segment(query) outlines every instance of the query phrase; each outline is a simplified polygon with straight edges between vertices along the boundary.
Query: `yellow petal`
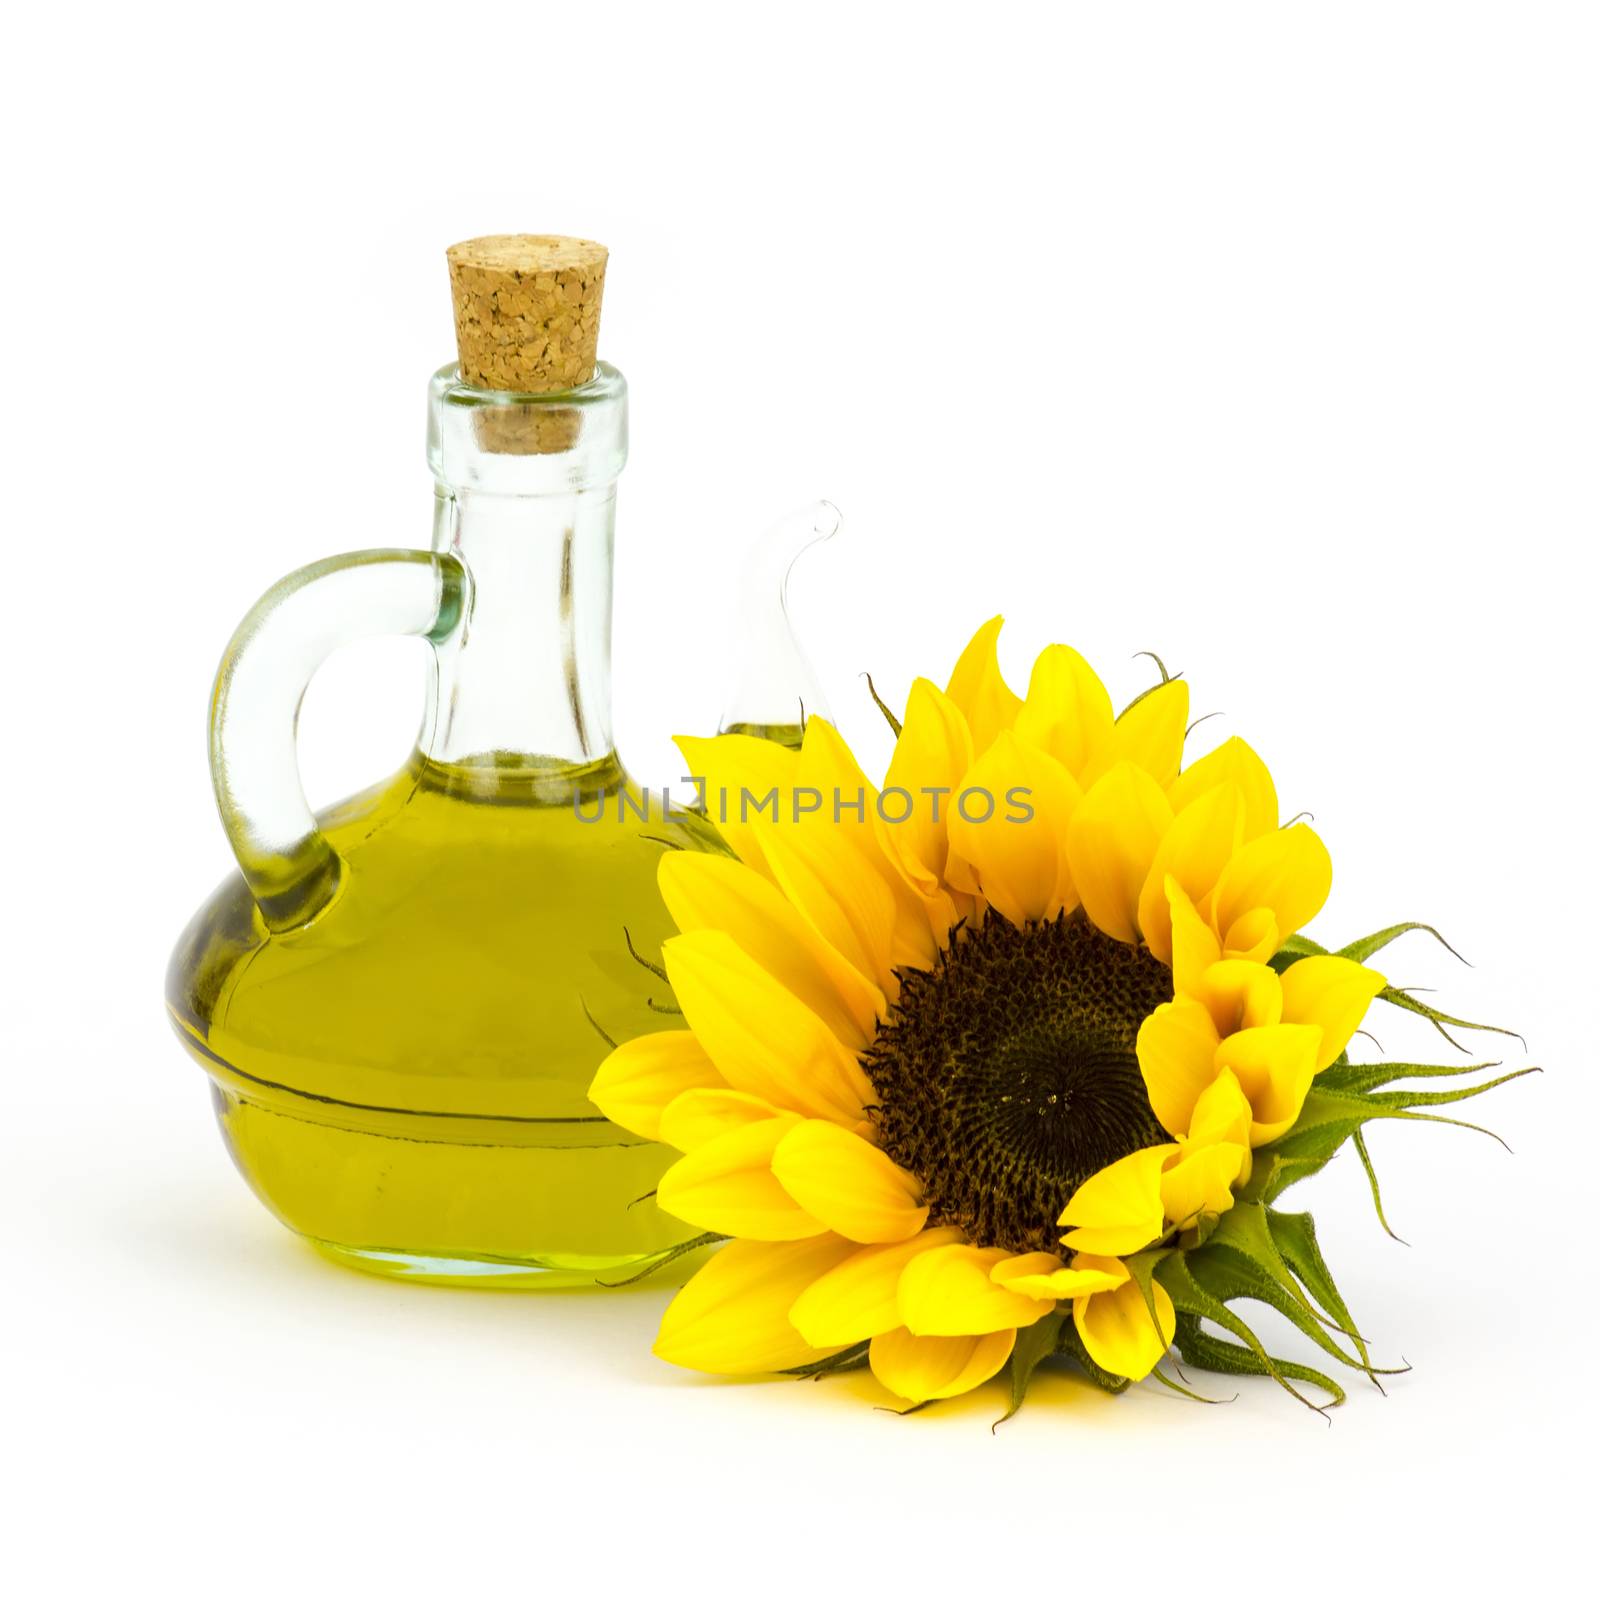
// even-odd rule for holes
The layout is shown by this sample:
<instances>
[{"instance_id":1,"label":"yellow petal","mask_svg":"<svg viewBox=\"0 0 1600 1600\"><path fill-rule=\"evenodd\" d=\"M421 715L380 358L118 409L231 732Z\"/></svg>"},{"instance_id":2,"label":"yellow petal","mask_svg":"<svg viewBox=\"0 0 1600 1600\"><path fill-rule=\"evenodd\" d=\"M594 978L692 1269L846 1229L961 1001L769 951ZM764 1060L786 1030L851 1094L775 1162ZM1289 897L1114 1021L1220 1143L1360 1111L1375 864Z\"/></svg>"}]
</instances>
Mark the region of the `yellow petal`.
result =
<instances>
[{"instance_id":1,"label":"yellow petal","mask_svg":"<svg viewBox=\"0 0 1600 1600\"><path fill-rule=\"evenodd\" d=\"M724 1134L780 1115L780 1109L760 1097L727 1088L695 1088L678 1095L662 1112L657 1136L660 1141L682 1151L691 1151Z\"/></svg>"},{"instance_id":2,"label":"yellow petal","mask_svg":"<svg viewBox=\"0 0 1600 1600\"><path fill-rule=\"evenodd\" d=\"M1015 720L1018 736L1054 757L1082 787L1092 783L1116 759L1117 745L1110 698L1101 681L1081 655L1065 645L1050 645L1038 656L1032 672L1027 699Z\"/></svg>"},{"instance_id":3,"label":"yellow petal","mask_svg":"<svg viewBox=\"0 0 1600 1600\"><path fill-rule=\"evenodd\" d=\"M1258 1147L1285 1133L1296 1121L1315 1074L1321 1039L1321 1029L1311 1025L1282 1023L1275 1026L1242 1030L1221 1041L1216 1053L1217 1066L1231 1069L1252 1106L1251 1146Z\"/></svg>"},{"instance_id":4,"label":"yellow petal","mask_svg":"<svg viewBox=\"0 0 1600 1600\"><path fill-rule=\"evenodd\" d=\"M1163 1145L1134 1152L1093 1174L1075 1191L1057 1221L1071 1230L1062 1239L1070 1248L1091 1253L1120 1256L1138 1251L1165 1232L1165 1219L1161 1203L1161 1176L1166 1159L1175 1146Z\"/></svg>"},{"instance_id":5,"label":"yellow petal","mask_svg":"<svg viewBox=\"0 0 1600 1600\"><path fill-rule=\"evenodd\" d=\"M1161 1202L1167 1221L1180 1226L1189 1226L1203 1213L1220 1215L1233 1205L1232 1186L1239 1181L1249 1156L1248 1147L1232 1144L1184 1145L1161 1178Z\"/></svg>"},{"instance_id":6,"label":"yellow petal","mask_svg":"<svg viewBox=\"0 0 1600 1600\"><path fill-rule=\"evenodd\" d=\"M1207 922L1202 919L1188 894L1176 880L1168 875L1165 885L1170 914L1171 954L1175 992L1179 997L1195 995L1205 971L1222 957L1221 944Z\"/></svg>"},{"instance_id":7,"label":"yellow petal","mask_svg":"<svg viewBox=\"0 0 1600 1600\"><path fill-rule=\"evenodd\" d=\"M1065 862L1064 839L1067 825L1082 795L1074 781L1054 758L1021 742L1012 733L1003 733L965 775L949 827L950 851L973 867L982 894L998 912L1015 925L1051 916L1075 903Z\"/></svg>"},{"instance_id":8,"label":"yellow petal","mask_svg":"<svg viewBox=\"0 0 1600 1600\"><path fill-rule=\"evenodd\" d=\"M1126 1277L1104 1271L1067 1267L1060 1257L1048 1252L1034 1252L1022 1255L1011 1256L996 1264L990 1273L992 1281L1016 1293L1042 1300L1056 1301L1116 1288Z\"/></svg>"},{"instance_id":9,"label":"yellow petal","mask_svg":"<svg viewBox=\"0 0 1600 1600\"><path fill-rule=\"evenodd\" d=\"M1263 908L1274 913L1280 940L1290 937L1310 920L1325 902L1331 885L1331 863L1326 848L1316 834L1305 824L1296 824L1248 842L1229 862L1217 884L1212 911L1212 925L1226 948L1230 947L1232 927L1246 914Z\"/></svg>"},{"instance_id":10,"label":"yellow petal","mask_svg":"<svg viewBox=\"0 0 1600 1600\"><path fill-rule=\"evenodd\" d=\"M912 685L901 730L888 767L883 794L885 815L896 820L905 812L905 821L893 820L887 824L904 847L934 880L944 877L948 855L948 822L961 781L973 764L972 738L964 716L954 701L926 679L918 678Z\"/></svg>"},{"instance_id":11,"label":"yellow petal","mask_svg":"<svg viewBox=\"0 0 1600 1600\"><path fill-rule=\"evenodd\" d=\"M1387 984L1384 976L1353 961L1335 956L1312 956L1295 961L1282 976L1283 1021L1314 1024L1323 1030L1315 1068L1320 1073L1340 1056L1359 1027L1370 1004Z\"/></svg>"},{"instance_id":12,"label":"yellow petal","mask_svg":"<svg viewBox=\"0 0 1600 1600\"><path fill-rule=\"evenodd\" d=\"M784 1136L801 1122L799 1118L786 1114L729 1131L685 1155L662 1175L657 1188L657 1204L671 1215L711 1232L764 1241L786 1241L815 1236L828 1231L825 1224L811 1216L793 1198L772 1172L773 1153Z\"/></svg>"},{"instance_id":13,"label":"yellow petal","mask_svg":"<svg viewBox=\"0 0 1600 1600\"><path fill-rule=\"evenodd\" d=\"M710 929L726 932L752 959L827 1023L843 1042L858 1052L873 1033L886 1008L883 993L832 947L766 877L739 862L707 853L673 851L665 853L658 869L658 884L667 907L681 933Z\"/></svg>"},{"instance_id":14,"label":"yellow petal","mask_svg":"<svg viewBox=\"0 0 1600 1600\"><path fill-rule=\"evenodd\" d=\"M873 1338L869 1352L871 1370L880 1383L893 1393L915 1404L953 1397L972 1390L999 1372L1011 1355L1016 1335L1012 1328L980 1336L939 1337L914 1335L902 1327Z\"/></svg>"},{"instance_id":15,"label":"yellow petal","mask_svg":"<svg viewBox=\"0 0 1600 1600\"><path fill-rule=\"evenodd\" d=\"M1174 678L1154 688L1125 709L1116 722L1117 745L1121 757L1143 768L1165 791L1178 777L1189 714L1189 689L1186 682Z\"/></svg>"},{"instance_id":16,"label":"yellow petal","mask_svg":"<svg viewBox=\"0 0 1600 1600\"><path fill-rule=\"evenodd\" d=\"M1230 958L1215 962L1200 978L1195 995L1209 1010L1219 1035L1225 1036L1244 1028L1269 1026L1282 1020L1284 1001L1282 986L1278 974L1270 967L1258 962Z\"/></svg>"},{"instance_id":17,"label":"yellow petal","mask_svg":"<svg viewBox=\"0 0 1600 1600\"><path fill-rule=\"evenodd\" d=\"M996 615L981 627L961 655L948 682L946 693L962 713L970 730L975 754L981 754L999 733L1012 728L1022 703L1005 682L998 665L997 642L1004 618Z\"/></svg>"},{"instance_id":18,"label":"yellow petal","mask_svg":"<svg viewBox=\"0 0 1600 1600\"><path fill-rule=\"evenodd\" d=\"M821 1346L853 1344L904 1325L898 1302L898 1285L905 1266L918 1255L961 1240L960 1230L948 1227L927 1230L901 1243L861 1247L805 1290L790 1309L791 1322L810 1343Z\"/></svg>"},{"instance_id":19,"label":"yellow petal","mask_svg":"<svg viewBox=\"0 0 1600 1600\"><path fill-rule=\"evenodd\" d=\"M1197 1099L1216 1077L1216 1053L1219 1037L1208 1009L1196 1000L1181 998L1160 1006L1142 1023L1137 1040L1137 1054L1147 1096L1158 1121L1171 1134L1187 1134Z\"/></svg>"},{"instance_id":20,"label":"yellow petal","mask_svg":"<svg viewBox=\"0 0 1600 1600\"><path fill-rule=\"evenodd\" d=\"M693 1032L674 1030L640 1036L617 1047L603 1061L589 1090L589 1097L606 1117L620 1126L647 1139L659 1139L661 1118L665 1107L689 1088L727 1086Z\"/></svg>"},{"instance_id":21,"label":"yellow petal","mask_svg":"<svg viewBox=\"0 0 1600 1600\"><path fill-rule=\"evenodd\" d=\"M1067 830L1067 854L1071 877L1085 911L1096 926L1115 939L1128 943L1137 942L1139 900L1161 839L1174 820L1165 795L1147 771L1123 761L1114 766L1090 788L1076 808Z\"/></svg>"},{"instance_id":22,"label":"yellow petal","mask_svg":"<svg viewBox=\"0 0 1600 1600\"><path fill-rule=\"evenodd\" d=\"M921 1231L929 1210L920 1203L922 1184L866 1140L829 1121L808 1120L792 1128L777 1147L772 1160L772 1172L797 1203L833 1231L864 1244L901 1241Z\"/></svg>"},{"instance_id":23,"label":"yellow petal","mask_svg":"<svg viewBox=\"0 0 1600 1600\"><path fill-rule=\"evenodd\" d=\"M1238 786L1226 783L1206 792L1175 816L1160 842L1140 894L1138 913L1139 927L1153 955L1166 962L1173 961L1172 912L1169 885L1175 882L1192 902L1199 902L1210 894L1242 839L1244 798Z\"/></svg>"},{"instance_id":24,"label":"yellow petal","mask_svg":"<svg viewBox=\"0 0 1600 1600\"><path fill-rule=\"evenodd\" d=\"M1014 1292L991 1281L991 1270L1010 1253L1003 1250L982 1248L968 1244L952 1244L917 1255L903 1270L899 1286L899 1308L904 1325L915 1334L946 1336L982 1334L1028 1326L1050 1313L1050 1303Z\"/></svg>"},{"instance_id":25,"label":"yellow petal","mask_svg":"<svg viewBox=\"0 0 1600 1600\"><path fill-rule=\"evenodd\" d=\"M1235 737L1195 762L1180 775L1170 790L1170 800L1175 811L1183 810L1204 792L1221 784L1237 785L1244 795L1244 838L1248 840L1277 829L1279 820L1278 798L1270 772L1255 751L1242 739Z\"/></svg>"},{"instance_id":26,"label":"yellow petal","mask_svg":"<svg viewBox=\"0 0 1600 1600\"><path fill-rule=\"evenodd\" d=\"M666 1310L654 1349L661 1359L695 1370L733 1376L782 1371L806 1364L843 1346L819 1349L808 1344L790 1321L789 1311L802 1291L859 1248L849 1242L827 1234L798 1243L780 1243L734 1240L718 1250L678 1293Z\"/></svg>"},{"instance_id":27,"label":"yellow petal","mask_svg":"<svg viewBox=\"0 0 1600 1600\"><path fill-rule=\"evenodd\" d=\"M667 939L662 950L675 996L702 1046L728 1085L804 1115L826 1117L853 1127L873 1091L855 1056L817 1016L724 933L706 930Z\"/></svg>"},{"instance_id":28,"label":"yellow petal","mask_svg":"<svg viewBox=\"0 0 1600 1600\"><path fill-rule=\"evenodd\" d=\"M1201 1093L1192 1112L1187 1137L1189 1144L1209 1144L1230 1143L1247 1149L1253 1116L1250 1104L1232 1070L1225 1067L1219 1070L1212 1084Z\"/></svg>"},{"instance_id":29,"label":"yellow petal","mask_svg":"<svg viewBox=\"0 0 1600 1600\"><path fill-rule=\"evenodd\" d=\"M798 825L791 818L763 822L756 827L768 868L779 888L824 940L849 961L863 977L883 989L892 970L892 948L895 923L895 894L887 878L889 864L878 849L874 859L844 832L806 816Z\"/></svg>"},{"instance_id":30,"label":"yellow petal","mask_svg":"<svg viewBox=\"0 0 1600 1600\"><path fill-rule=\"evenodd\" d=\"M878 811L879 792L867 780L844 740L827 720L814 716L807 722L799 766L800 780L828 798L821 812L807 814L803 825L813 833L822 832L831 843L847 842L856 848L857 872L867 873L887 887L890 897L888 956L890 967L931 965L936 949L929 923L927 898L912 886L901 867L898 851L885 851ZM863 969L870 976L881 979L879 969ZM840 904L849 908L847 899L840 897Z\"/></svg>"},{"instance_id":31,"label":"yellow petal","mask_svg":"<svg viewBox=\"0 0 1600 1600\"><path fill-rule=\"evenodd\" d=\"M770 740L742 734L727 734L709 738L679 737L675 741L688 766L686 777L697 779L698 799L704 802L706 814L741 860L765 873L765 857L751 821L751 808L773 788L793 788L797 766L797 754Z\"/></svg>"},{"instance_id":32,"label":"yellow petal","mask_svg":"<svg viewBox=\"0 0 1600 1600\"><path fill-rule=\"evenodd\" d=\"M1158 1283L1151 1283L1156 1315L1154 1321L1138 1284L1121 1268L1126 1281L1118 1289L1073 1300L1074 1324L1089 1356L1105 1371L1137 1381L1149 1375L1170 1344L1176 1327L1174 1307L1166 1290ZM1107 1263L1079 1258L1078 1266L1093 1265L1113 1270Z\"/></svg>"},{"instance_id":33,"label":"yellow petal","mask_svg":"<svg viewBox=\"0 0 1600 1600\"><path fill-rule=\"evenodd\" d=\"M1264 964L1276 953L1282 943L1275 914L1272 910L1263 907L1246 913L1232 923L1223 947L1224 956Z\"/></svg>"}]
</instances>

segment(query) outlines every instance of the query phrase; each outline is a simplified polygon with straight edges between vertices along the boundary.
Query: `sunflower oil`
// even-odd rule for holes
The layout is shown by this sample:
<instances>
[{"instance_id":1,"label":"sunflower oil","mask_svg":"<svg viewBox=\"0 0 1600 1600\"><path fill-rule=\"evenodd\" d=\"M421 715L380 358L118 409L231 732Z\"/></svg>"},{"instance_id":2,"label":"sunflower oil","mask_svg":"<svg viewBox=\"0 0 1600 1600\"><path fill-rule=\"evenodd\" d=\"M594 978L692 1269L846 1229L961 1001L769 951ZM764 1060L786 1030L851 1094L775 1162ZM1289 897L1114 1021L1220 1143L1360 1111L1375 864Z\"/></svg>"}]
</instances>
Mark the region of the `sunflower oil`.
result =
<instances>
[{"instance_id":1,"label":"sunflower oil","mask_svg":"<svg viewBox=\"0 0 1600 1600\"><path fill-rule=\"evenodd\" d=\"M625 1134L597 1114L585 1091L611 1040L678 1025L658 967L660 941L672 931L654 879L664 849L711 847L710 827L690 815L661 816L627 781L615 759L574 767L520 763L451 767L417 756L397 777L322 817L322 831L345 865L337 898L309 926L273 933L241 877L224 884L194 918L173 956L166 998L181 1039L211 1075L217 1116L235 1164L272 1212L326 1253L368 1270L447 1281L557 1284L587 1282L681 1241L691 1233L648 1198L673 1153Z\"/></svg>"}]
</instances>

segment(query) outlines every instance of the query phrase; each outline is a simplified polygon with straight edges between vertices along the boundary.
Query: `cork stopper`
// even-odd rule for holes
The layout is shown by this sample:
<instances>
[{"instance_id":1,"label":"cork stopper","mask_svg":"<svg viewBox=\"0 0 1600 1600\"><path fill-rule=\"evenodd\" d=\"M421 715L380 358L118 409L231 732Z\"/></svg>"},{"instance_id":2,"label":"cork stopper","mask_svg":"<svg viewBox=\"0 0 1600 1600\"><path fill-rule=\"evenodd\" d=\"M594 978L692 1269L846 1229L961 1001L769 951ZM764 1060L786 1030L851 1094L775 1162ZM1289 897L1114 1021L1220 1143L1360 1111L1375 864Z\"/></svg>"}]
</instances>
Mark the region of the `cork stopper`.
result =
<instances>
[{"instance_id":1,"label":"cork stopper","mask_svg":"<svg viewBox=\"0 0 1600 1600\"><path fill-rule=\"evenodd\" d=\"M534 394L557 392L583 385L593 376L608 252L603 245L583 239L542 235L498 235L457 243L447 250L462 381L474 388Z\"/></svg>"}]
</instances>

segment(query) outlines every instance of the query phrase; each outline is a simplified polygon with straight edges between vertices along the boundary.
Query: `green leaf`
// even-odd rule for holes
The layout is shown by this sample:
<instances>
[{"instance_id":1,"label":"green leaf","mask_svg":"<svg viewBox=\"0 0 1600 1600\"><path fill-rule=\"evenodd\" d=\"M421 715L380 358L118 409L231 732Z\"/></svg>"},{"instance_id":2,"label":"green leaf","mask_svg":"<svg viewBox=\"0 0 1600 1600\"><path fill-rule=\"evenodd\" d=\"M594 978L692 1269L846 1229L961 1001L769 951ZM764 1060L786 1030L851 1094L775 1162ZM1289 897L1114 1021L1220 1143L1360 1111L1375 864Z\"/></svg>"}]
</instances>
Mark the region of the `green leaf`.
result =
<instances>
[{"instance_id":1,"label":"green leaf","mask_svg":"<svg viewBox=\"0 0 1600 1600\"><path fill-rule=\"evenodd\" d=\"M1353 941L1334 953L1342 957L1362 963L1406 933L1413 931L1427 932L1463 964L1470 965L1433 926L1416 921L1408 921L1393 925L1378 932Z\"/></svg>"},{"instance_id":2,"label":"green leaf","mask_svg":"<svg viewBox=\"0 0 1600 1600\"><path fill-rule=\"evenodd\" d=\"M1008 1420L1020 1410L1035 1372L1041 1361L1057 1352L1062 1313L1055 1312L1029 1327L1018 1330L1010 1362L1011 1399L1009 1408L994 1426Z\"/></svg>"},{"instance_id":3,"label":"green leaf","mask_svg":"<svg viewBox=\"0 0 1600 1600\"><path fill-rule=\"evenodd\" d=\"M1264 1350L1254 1350L1216 1338L1203 1330L1198 1314L1179 1313L1175 1344L1183 1359L1198 1369L1232 1375L1270 1376L1282 1383L1289 1380L1318 1387L1331 1396L1331 1405L1341 1405L1347 1396L1340 1385L1314 1368L1284 1359L1267 1356ZM1291 1388L1293 1393L1313 1410L1322 1411L1323 1407L1315 1406Z\"/></svg>"}]
</instances>

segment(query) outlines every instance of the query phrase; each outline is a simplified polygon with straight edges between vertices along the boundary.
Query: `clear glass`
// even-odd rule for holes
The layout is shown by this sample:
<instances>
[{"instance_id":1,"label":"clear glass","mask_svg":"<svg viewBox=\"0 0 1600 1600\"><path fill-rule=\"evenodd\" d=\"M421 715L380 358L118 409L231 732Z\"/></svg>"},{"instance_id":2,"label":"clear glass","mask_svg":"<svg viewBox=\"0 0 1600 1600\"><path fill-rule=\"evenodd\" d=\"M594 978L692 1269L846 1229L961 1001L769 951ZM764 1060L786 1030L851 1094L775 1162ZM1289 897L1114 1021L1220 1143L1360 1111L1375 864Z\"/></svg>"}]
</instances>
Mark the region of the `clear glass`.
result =
<instances>
[{"instance_id":1,"label":"clear glass","mask_svg":"<svg viewBox=\"0 0 1600 1600\"><path fill-rule=\"evenodd\" d=\"M446 368L430 386L429 458L436 484L433 551L375 550L329 559L290 576L261 599L229 643L213 695L210 753L219 809L240 866L190 921L171 959L166 998L178 1036L209 1075L221 1130L237 1165L271 1211L327 1254L367 1270L434 1281L532 1287L607 1281L690 1234L649 1198L671 1155L601 1119L585 1093L608 1044L677 1023L658 970L660 941L673 931L654 882L663 849L716 847L709 825L643 795L619 763L610 732L610 620L615 484L627 456L626 383L603 363L589 384L559 395L521 396L469 390ZM421 635L433 651L418 747L400 773L317 817L306 804L295 763L294 719L309 676L337 645L377 632Z\"/></svg>"},{"instance_id":2,"label":"clear glass","mask_svg":"<svg viewBox=\"0 0 1600 1600\"><path fill-rule=\"evenodd\" d=\"M801 742L806 719L813 715L832 719L815 676L791 626L788 611L788 580L797 561L806 550L832 538L840 527L840 512L828 501L816 501L773 523L752 548L741 577L740 612L742 627L741 657L733 691L720 718L720 731L764 737L796 749Z\"/></svg>"}]
</instances>

